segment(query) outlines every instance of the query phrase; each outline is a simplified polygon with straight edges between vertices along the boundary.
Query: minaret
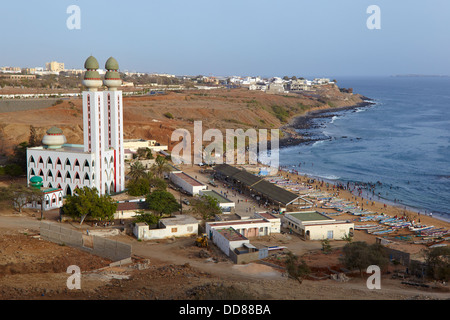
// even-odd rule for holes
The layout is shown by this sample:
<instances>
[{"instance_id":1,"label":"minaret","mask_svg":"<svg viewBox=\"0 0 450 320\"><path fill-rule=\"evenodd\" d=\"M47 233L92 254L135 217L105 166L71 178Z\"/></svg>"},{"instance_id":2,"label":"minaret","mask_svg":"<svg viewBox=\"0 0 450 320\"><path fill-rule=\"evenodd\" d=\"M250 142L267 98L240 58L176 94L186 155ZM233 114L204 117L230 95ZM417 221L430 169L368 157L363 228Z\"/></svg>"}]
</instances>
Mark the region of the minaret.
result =
<instances>
[{"instance_id":1,"label":"minaret","mask_svg":"<svg viewBox=\"0 0 450 320\"><path fill-rule=\"evenodd\" d=\"M103 151L105 147L104 130L104 93L97 90L103 83L97 70L99 67L98 61L92 56L90 56L85 63L86 72L82 83L87 89L87 91L83 91L82 95L83 99L83 120L84 142L84 152L94 153L94 158L93 163L90 164L92 168L91 172L94 172L94 176L90 177L93 184L98 190L100 194L104 194L103 177L102 171L103 161L102 162Z\"/></svg>"},{"instance_id":2,"label":"minaret","mask_svg":"<svg viewBox=\"0 0 450 320\"><path fill-rule=\"evenodd\" d=\"M114 149L114 182L115 190L110 191L119 192L125 190L125 183L123 137L123 120L122 91L118 89L122 84L118 70L119 68L118 62L112 57L110 57L105 64L105 68L107 71L105 75L104 85L109 89L103 92L105 104L104 112L105 124L105 131L104 135L105 139L105 148L109 148Z\"/></svg>"}]
</instances>

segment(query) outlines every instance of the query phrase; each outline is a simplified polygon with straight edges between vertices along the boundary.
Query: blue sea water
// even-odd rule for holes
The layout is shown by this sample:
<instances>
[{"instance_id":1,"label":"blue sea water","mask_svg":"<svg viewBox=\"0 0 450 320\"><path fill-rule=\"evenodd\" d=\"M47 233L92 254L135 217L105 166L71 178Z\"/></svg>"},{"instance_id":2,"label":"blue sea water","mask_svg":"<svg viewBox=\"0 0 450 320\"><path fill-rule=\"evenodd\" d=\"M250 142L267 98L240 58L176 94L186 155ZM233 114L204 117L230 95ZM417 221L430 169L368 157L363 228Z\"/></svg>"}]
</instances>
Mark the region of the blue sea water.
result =
<instances>
[{"instance_id":1,"label":"blue sea water","mask_svg":"<svg viewBox=\"0 0 450 320\"><path fill-rule=\"evenodd\" d=\"M372 183L381 182L374 191L374 201L379 196L388 202L414 209L420 212L432 212L434 216L450 221L450 77L381 77L377 78L338 78L338 87L351 88L356 92L374 100L375 104L370 107L331 113L329 118L314 119L316 128L307 130L308 135L322 140L306 144L282 148L280 152L280 164L309 175L329 180L336 180L344 183L351 182Z\"/></svg>"}]
</instances>

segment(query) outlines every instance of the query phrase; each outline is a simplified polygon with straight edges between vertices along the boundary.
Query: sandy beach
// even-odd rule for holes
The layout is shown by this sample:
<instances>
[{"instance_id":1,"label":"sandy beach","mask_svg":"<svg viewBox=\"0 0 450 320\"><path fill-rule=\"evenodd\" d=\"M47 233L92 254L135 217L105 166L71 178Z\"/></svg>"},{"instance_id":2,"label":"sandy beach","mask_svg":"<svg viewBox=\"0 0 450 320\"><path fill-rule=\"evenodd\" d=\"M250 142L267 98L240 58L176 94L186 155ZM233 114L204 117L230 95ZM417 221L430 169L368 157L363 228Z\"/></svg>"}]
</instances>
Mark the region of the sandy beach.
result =
<instances>
[{"instance_id":1,"label":"sandy beach","mask_svg":"<svg viewBox=\"0 0 450 320\"><path fill-rule=\"evenodd\" d=\"M312 178L301 174L301 172L295 173L284 171L279 171L279 175L289 180L306 186L310 186L314 189L320 191L333 195L337 198L357 204L360 208L379 214L384 214L391 217L403 217L407 221L422 225L431 226L435 228L443 228L446 230L450 229L450 223L432 216L426 215L400 207L374 200L370 201L366 198L354 194L349 190L334 188L332 184L326 186L326 182L316 179L312 182ZM351 220L355 222L355 226L369 223L372 224L375 222L359 222L359 217L348 213L340 213L334 218L341 220ZM415 234L407 228L402 228L392 233L388 234L389 237L413 235ZM317 207L315 206L311 209L326 213L337 213L337 209L324 208L316 201ZM365 231L359 232L365 234L364 240L373 241L379 236L370 234ZM448 240L443 243L449 244ZM411 245L416 246L416 244Z\"/></svg>"}]
</instances>

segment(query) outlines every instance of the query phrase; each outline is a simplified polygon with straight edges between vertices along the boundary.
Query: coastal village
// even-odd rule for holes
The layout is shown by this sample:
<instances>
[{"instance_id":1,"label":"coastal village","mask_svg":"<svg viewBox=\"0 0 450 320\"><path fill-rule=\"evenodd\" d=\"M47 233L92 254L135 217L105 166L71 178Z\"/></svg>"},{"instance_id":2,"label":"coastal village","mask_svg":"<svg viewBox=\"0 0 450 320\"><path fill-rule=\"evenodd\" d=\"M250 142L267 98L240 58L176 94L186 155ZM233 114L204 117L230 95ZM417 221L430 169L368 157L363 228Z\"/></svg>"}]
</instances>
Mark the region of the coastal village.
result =
<instances>
[{"instance_id":1,"label":"coastal village","mask_svg":"<svg viewBox=\"0 0 450 320\"><path fill-rule=\"evenodd\" d=\"M6 299L24 295L28 298L80 298L79 293L59 287L65 271L64 263L53 269L58 281L44 280L48 288L40 288L39 282L34 280L33 289L25 289L26 279L19 277L33 273L40 274L40 279L45 279L47 264L40 255L40 249L57 257L60 249L67 255L78 252L72 264L83 263L88 270L83 271L88 279L87 297L106 299L115 298L129 285L126 298L147 299L167 299L193 297L209 289L214 277L222 279L215 284L242 278L248 283L256 283L269 299L286 298L285 294L270 294L270 287L294 287L322 281L342 284L360 281L360 270L348 270L339 259L346 244L358 241L382 245L391 264L384 270L384 279L398 279L397 292L415 289L413 296L430 295L438 299L449 294L446 282L427 281L416 272L426 264L425 250L447 247L450 242L449 224L428 214L407 210L401 206L388 205L370 194L368 186L326 181L307 176L298 171L283 167L271 168L260 163L238 165L222 163L174 164L171 160L172 144L161 139L149 139L145 136L126 137L127 123L124 118L128 100L122 94L118 62L112 57L106 62L103 80L98 72L99 64L93 56L86 59L83 79L84 91L80 94L82 101L80 138L74 143L58 125L49 126L39 143L27 149L26 185L42 192L42 198L28 201L18 214L16 208L3 207L0 222L3 260L0 264L2 284L0 297ZM312 80L289 78L262 79L257 77L231 77L225 82L204 77L200 84L215 83L209 88L232 90L236 90L278 95L296 94L321 95L326 88L353 96L352 89L339 89L335 80L320 78ZM141 176L158 173L179 206L176 210L159 216L156 223L137 222L136 217L145 214L155 215L155 211L148 208L148 194L134 196L129 194L130 182L134 180L136 167L141 168ZM66 200L84 187L96 188L100 195L108 195L116 205L115 213L107 220L88 216L83 223L63 213ZM288 273L286 261L290 252L305 260L312 270L299 284ZM206 218L193 205L200 199L211 199L219 211ZM40 262L36 271L26 266L27 260ZM165 93L148 93L151 98L165 99ZM164 289L176 284L178 297ZM405 297L401 294L384 296L380 292L379 299ZM149 270L155 273L149 278L139 278ZM141 289L131 290L138 282ZM343 294L342 288L335 291L337 295ZM60 262L70 262L66 255ZM164 126L159 119L155 126ZM2 180L2 187L11 182Z\"/></svg>"}]
</instances>

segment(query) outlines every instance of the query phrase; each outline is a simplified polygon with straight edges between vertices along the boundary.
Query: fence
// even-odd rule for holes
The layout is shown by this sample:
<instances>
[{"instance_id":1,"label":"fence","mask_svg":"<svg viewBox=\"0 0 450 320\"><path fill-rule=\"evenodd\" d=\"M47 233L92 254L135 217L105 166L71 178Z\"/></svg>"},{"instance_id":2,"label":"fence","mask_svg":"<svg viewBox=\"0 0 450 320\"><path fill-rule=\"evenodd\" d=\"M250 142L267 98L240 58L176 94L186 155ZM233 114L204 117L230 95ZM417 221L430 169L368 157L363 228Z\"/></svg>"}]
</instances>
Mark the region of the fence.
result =
<instances>
[{"instance_id":1,"label":"fence","mask_svg":"<svg viewBox=\"0 0 450 320\"><path fill-rule=\"evenodd\" d=\"M42 239L61 244L63 244L83 250L95 255L115 261L130 260L132 251L131 249L131 245L114 240L104 238L97 236L87 235L75 230L64 227L59 224L46 222L41 222L40 227L40 235Z\"/></svg>"}]
</instances>

